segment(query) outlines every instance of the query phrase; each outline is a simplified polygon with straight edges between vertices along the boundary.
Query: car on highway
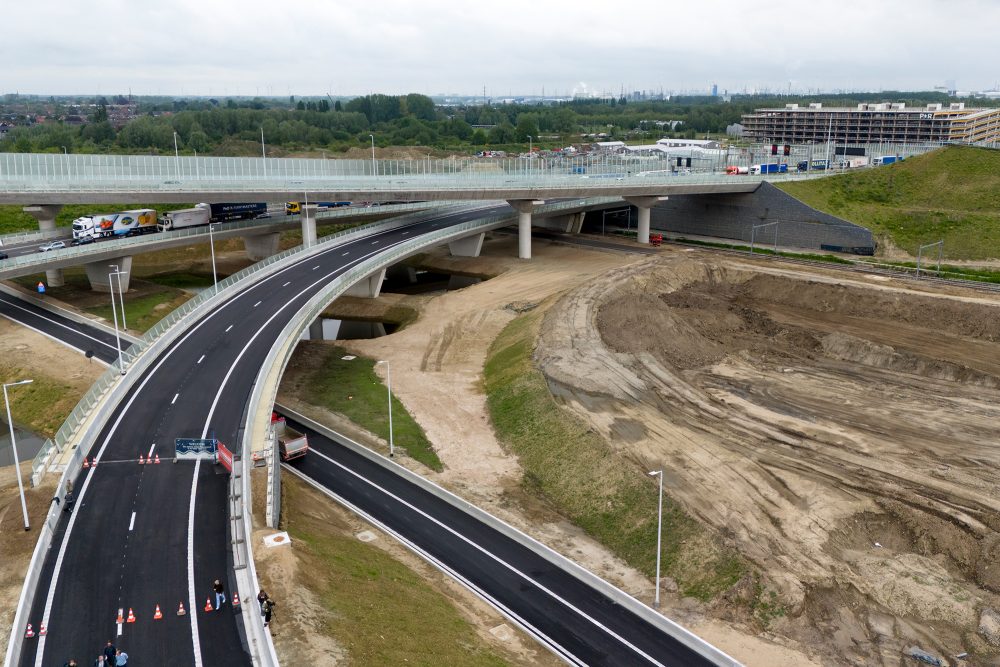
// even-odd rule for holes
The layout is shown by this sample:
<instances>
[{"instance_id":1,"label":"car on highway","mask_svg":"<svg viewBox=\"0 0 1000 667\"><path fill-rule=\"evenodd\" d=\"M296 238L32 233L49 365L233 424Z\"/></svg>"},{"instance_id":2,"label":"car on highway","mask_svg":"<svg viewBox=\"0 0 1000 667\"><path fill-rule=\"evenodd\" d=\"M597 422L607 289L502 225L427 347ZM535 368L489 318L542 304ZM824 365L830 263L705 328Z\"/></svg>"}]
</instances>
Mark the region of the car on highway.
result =
<instances>
[{"instance_id":1,"label":"car on highway","mask_svg":"<svg viewBox=\"0 0 1000 667\"><path fill-rule=\"evenodd\" d=\"M83 237L76 238L71 241L71 245L74 246L87 244L95 242L95 238L92 236L81 236Z\"/></svg>"},{"instance_id":2,"label":"car on highway","mask_svg":"<svg viewBox=\"0 0 1000 667\"><path fill-rule=\"evenodd\" d=\"M9 256L8 255L6 252L0 251L0 260L8 259Z\"/></svg>"},{"instance_id":3,"label":"car on highway","mask_svg":"<svg viewBox=\"0 0 1000 667\"><path fill-rule=\"evenodd\" d=\"M60 240L56 240L38 247L38 252L45 252L53 250L62 249L66 247L65 242Z\"/></svg>"}]
</instances>

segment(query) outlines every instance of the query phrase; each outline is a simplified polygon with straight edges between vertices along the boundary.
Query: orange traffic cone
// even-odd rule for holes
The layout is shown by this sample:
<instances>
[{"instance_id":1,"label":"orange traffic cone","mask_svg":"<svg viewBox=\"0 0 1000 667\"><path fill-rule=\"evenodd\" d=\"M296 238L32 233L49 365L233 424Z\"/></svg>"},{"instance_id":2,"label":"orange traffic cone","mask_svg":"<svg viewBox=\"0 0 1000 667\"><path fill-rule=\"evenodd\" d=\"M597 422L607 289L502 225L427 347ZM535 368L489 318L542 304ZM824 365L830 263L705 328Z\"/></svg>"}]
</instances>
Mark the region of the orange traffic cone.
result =
<instances>
[{"instance_id":1,"label":"orange traffic cone","mask_svg":"<svg viewBox=\"0 0 1000 667\"><path fill-rule=\"evenodd\" d=\"M232 605L234 608L239 607L240 603L238 592L233 591Z\"/></svg>"},{"instance_id":2,"label":"orange traffic cone","mask_svg":"<svg viewBox=\"0 0 1000 667\"><path fill-rule=\"evenodd\" d=\"M136 622L136 618L133 612L133 608L129 608L129 611L127 619L127 623L134 623Z\"/></svg>"},{"instance_id":3,"label":"orange traffic cone","mask_svg":"<svg viewBox=\"0 0 1000 667\"><path fill-rule=\"evenodd\" d=\"M138 460L138 464L141 465L145 464L145 462L144 458L142 454L140 454Z\"/></svg>"},{"instance_id":4,"label":"orange traffic cone","mask_svg":"<svg viewBox=\"0 0 1000 667\"><path fill-rule=\"evenodd\" d=\"M155 456L154 464L160 464L160 458L157 453Z\"/></svg>"},{"instance_id":5,"label":"orange traffic cone","mask_svg":"<svg viewBox=\"0 0 1000 667\"><path fill-rule=\"evenodd\" d=\"M179 602L179 607L177 613L178 616L182 616L186 615L186 610L185 610L183 602Z\"/></svg>"},{"instance_id":6,"label":"orange traffic cone","mask_svg":"<svg viewBox=\"0 0 1000 667\"><path fill-rule=\"evenodd\" d=\"M36 635L35 634L31 623L27 624L27 630L26 628L25 638L32 638Z\"/></svg>"},{"instance_id":7,"label":"orange traffic cone","mask_svg":"<svg viewBox=\"0 0 1000 667\"><path fill-rule=\"evenodd\" d=\"M92 457L91 467L96 468L98 464L97 460L96 462L96 457Z\"/></svg>"},{"instance_id":8,"label":"orange traffic cone","mask_svg":"<svg viewBox=\"0 0 1000 667\"><path fill-rule=\"evenodd\" d=\"M155 608L155 612L153 618L154 620L158 620L162 619L162 615L161 610L158 604L157 604Z\"/></svg>"},{"instance_id":9,"label":"orange traffic cone","mask_svg":"<svg viewBox=\"0 0 1000 667\"><path fill-rule=\"evenodd\" d=\"M211 601L210 599L206 599L206 604L204 610L206 612L210 612L214 610L212 606Z\"/></svg>"},{"instance_id":10,"label":"orange traffic cone","mask_svg":"<svg viewBox=\"0 0 1000 667\"><path fill-rule=\"evenodd\" d=\"M40 625L39 636L46 636L47 634L47 629L45 623L41 623Z\"/></svg>"},{"instance_id":11,"label":"orange traffic cone","mask_svg":"<svg viewBox=\"0 0 1000 667\"><path fill-rule=\"evenodd\" d=\"M120 608L118 611L118 615L116 621L117 624L121 624L124 623L123 611L124 610Z\"/></svg>"},{"instance_id":12,"label":"orange traffic cone","mask_svg":"<svg viewBox=\"0 0 1000 667\"><path fill-rule=\"evenodd\" d=\"M85 457L83 462L83 466L81 466L85 469L89 469L90 467L89 460Z\"/></svg>"}]
</instances>

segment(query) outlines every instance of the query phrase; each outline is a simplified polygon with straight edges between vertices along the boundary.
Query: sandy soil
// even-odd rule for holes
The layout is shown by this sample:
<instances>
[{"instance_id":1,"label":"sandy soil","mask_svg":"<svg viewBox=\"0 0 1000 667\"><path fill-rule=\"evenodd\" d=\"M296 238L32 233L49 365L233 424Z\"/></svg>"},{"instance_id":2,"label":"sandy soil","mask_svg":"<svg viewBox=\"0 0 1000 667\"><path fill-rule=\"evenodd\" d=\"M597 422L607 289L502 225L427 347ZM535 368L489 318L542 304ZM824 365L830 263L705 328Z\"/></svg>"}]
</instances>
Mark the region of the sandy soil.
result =
<instances>
[{"instance_id":1,"label":"sandy soil","mask_svg":"<svg viewBox=\"0 0 1000 667\"><path fill-rule=\"evenodd\" d=\"M535 242L531 262L516 260L516 239L502 238L489 241L484 251L489 272L501 275L473 287L434 296L403 297L389 294L380 298L420 309L420 320L401 331L380 339L338 342L361 355L392 361L393 390L429 435L446 469L438 474L406 459L406 464L540 540L641 599L648 599L653 584L537 499L523 492L518 462L498 444L491 427L481 385L481 371L490 343L518 311L602 276L640 265L645 259L629 255ZM711 621L697 604L668 595L662 604L664 613L710 636L713 642L751 666L818 665L793 643L778 637L758 637L753 630ZM464 263L473 274L476 261L433 255L424 263L461 271Z\"/></svg>"},{"instance_id":2,"label":"sandy soil","mask_svg":"<svg viewBox=\"0 0 1000 667\"><path fill-rule=\"evenodd\" d=\"M787 608L788 616L773 623L770 631L812 647L824 664L900 665L902 650L915 643L942 656L977 650L977 664L997 664L976 630L983 608L996 608L1000 589L1000 517L997 513L996 443L1000 428L1000 298L920 293L891 279L856 277L821 269L808 272L693 252L675 253L609 273L572 291L549 313L535 357L566 403L632 458L666 469L670 493L704 524L712 527L758 566ZM739 622L731 610L716 610Z\"/></svg>"}]
</instances>

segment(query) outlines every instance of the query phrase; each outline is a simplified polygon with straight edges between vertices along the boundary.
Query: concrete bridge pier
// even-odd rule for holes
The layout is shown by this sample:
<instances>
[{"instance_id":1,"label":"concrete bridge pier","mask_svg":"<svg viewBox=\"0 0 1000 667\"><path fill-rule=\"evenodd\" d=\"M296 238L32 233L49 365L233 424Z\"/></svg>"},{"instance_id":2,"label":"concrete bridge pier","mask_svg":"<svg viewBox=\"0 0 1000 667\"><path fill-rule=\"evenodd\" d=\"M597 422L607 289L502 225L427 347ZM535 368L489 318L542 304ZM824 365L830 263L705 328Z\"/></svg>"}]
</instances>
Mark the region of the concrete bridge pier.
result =
<instances>
[{"instance_id":1,"label":"concrete bridge pier","mask_svg":"<svg viewBox=\"0 0 1000 667\"><path fill-rule=\"evenodd\" d=\"M481 233L475 235L449 242L449 251L452 256L473 257L479 257L481 252L485 237L485 233Z\"/></svg>"},{"instance_id":2,"label":"concrete bridge pier","mask_svg":"<svg viewBox=\"0 0 1000 667\"><path fill-rule=\"evenodd\" d=\"M344 295L365 298L377 298L380 294L381 287L386 275L386 269L381 269L360 280L345 291Z\"/></svg>"},{"instance_id":3,"label":"concrete bridge pier","mask_svg":"<svg viewBox=\"0 0 1000 667\"><path fill-rule=\"evenodd\" d=\"M249 260L257 262L278 253L280 238L280 233L271 233L249 236L244 237L245 252ZM312 232L315 234L315 225Z\"/></svg>"},{"instance_id":4,"label":"concrete bridge pier","mask_svg":"<svg viewBox=\"0 0 1000 667\"><path fill-rule=\"evenodd\" d=\"M23 207L23 211L35 218L38 222L40 231L50 231L56 229L56 217L63 205L32 205ZM62 269L46 269L46 282L49 287L59 287L65 284Z\"/></svg>"},{"instance_id":5,"label":"concrete bridge pier","mask_svg":"<svg viewBox=\"0 0 1000 667\"><path fill-rule=\"evenodd\" d=\"M641 196L637 197L626 197L625 200L638 208L638 234L637 239L639 243L649 244L650 230L650 209L658 202L668 200L667 196Z\"/></svg>"},{"instance_id":6,"label":"concrete bridge pier","mask_svg":"<svg viewBox=\"0 0 1000 667\"><path fill-rule=\"evenodd\" d=\"M537 222L536 225L543 228L570 234L579 234L581 230L586 212L584 211L577 213L573 213L545 218Z\"/></svg>"},{"instance_id":7,"label":"concrete bridge pier","mask_svg":"<svg viewBox=\"0 0 1000 667\"><path fill-rule=\"evenodd\" d=\"M309 326L309 340L323 340L323 320L321 315L315 319Z\"/></svg>"},{"instance_id":8,"label":"concrete bridge pier","mask_svg":"<svg viewBox=\"0 0 1000 667\"><path fill-rule=\"evenodd\" d=\"M316 221L316 217L317 206L314 204L303 204L301 207L301 215L302 243L304 247L310 247L316 244L317 240Z\"/></svg>"},{"instance_id":9,"label":"concrete bridge pier","mask_svg":"<svg viewBox=\"0 0 1000 667\"><path fill-rule=\"evenodd\" d=\"M118 292L119 278L122 292L127 293L130 283L132 259L131 255L122 257L112 258L86 264L85 268L91 287L94 291L110 293L113 285L116 296ZM114 270L111 265L117 265L120 271L125 272L120 276L109 276Z\"/></svg>"},{"instance_id":10,"label":"concrete bridge pier","mask_svg":"<svg viewBox=\"0 0 1000 667\"><path fill-rule=\"evenodd\" d=\"M544 201L538 200L507 200L511 207L518 211L519 215L518 226L518 241L519 253L518 255L520 259L531 259L531 231L532 213L535 206L544 204Z\"/></svg>"}]
</instances>

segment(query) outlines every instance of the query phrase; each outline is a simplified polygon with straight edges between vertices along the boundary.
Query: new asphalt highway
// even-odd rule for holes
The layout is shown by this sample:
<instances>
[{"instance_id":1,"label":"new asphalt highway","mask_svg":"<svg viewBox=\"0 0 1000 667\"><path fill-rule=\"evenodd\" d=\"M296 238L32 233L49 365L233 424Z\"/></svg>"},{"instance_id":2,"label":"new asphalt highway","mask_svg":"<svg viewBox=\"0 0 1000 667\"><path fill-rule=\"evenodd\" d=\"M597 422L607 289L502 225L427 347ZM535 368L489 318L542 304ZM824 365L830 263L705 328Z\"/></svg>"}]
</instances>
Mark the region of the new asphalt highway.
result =
<instances>
[{"instance_id":1,"label":"new asphalt highway","mask_svg":"<svg viewBox=\"0 0 1000 667\"><path fill-rule=\"evenodd\" d=\"M20 665L60 665L71 657L85 665L109 639L128 652L134 664L248 665L241 618L228 603L219 611L204 612L214 578L222 579L229 594L232 569L228 531L225 471L207 461L171 463L175 437L214 437L235 444L261 361L288 320L317 290L357 261L423 232L497 212L503 208L437 217L322 251L240 293L203 318L158 359L110 415L92 449L100 465L82 471L77 481L78 504L72 514L63 512L28 621L46 623L47 637L26 640ZM309 432L312 453L292 463L293 470L381 526L493 604L568 663L584 665L706 665L713 664L655 626L506 535L323 434L292 421ZM43 316L32 326L81 350L97 335L86 325ZM159 454L161 465L138 465L137 457ZM119 608L127 616L131 607L136 623L116 623ZM11 308L23 315L25 311L0 299L0 314ZM153 620L155 605L160 605L164 619ZM100 356L114 358L113 335L110 349ZM175 614L182 601L188 614Z\"/></svg>"},{"instance_id":2,"label":"new asphalt highway","mask_svg":"<svg viewBox=\"0 0 1000 667\"><path fill-rule=\"evenodd\" d=\"M439 216L323 250L259 282L212 310L162 353L109 415L95 442L84 444L99 466L81 470L76 482L76 510L63 514L46 559L28 621L46 625L47 635L25 641L19 664L40 666L92 660L109 639L126 650L135 664L248 665L240 618L227 603L221 611L203 612L215 579L220 579L229 591L232 568L228 537L227 478L222 468L205 461L172 463L175 438L217 438L230 445L239 439L244 413L261 363L287 322L322 286L360 261L424 232L509 209L505 206ZM118 609L133 610L136 622L117 624ZM165 461L159 465L138 465L138 458L152 455ZM156 605L160 606L164 618L153 620ZM183 603L188 614L177 616L178 604Z\"/></svg>"}]
</instances>

